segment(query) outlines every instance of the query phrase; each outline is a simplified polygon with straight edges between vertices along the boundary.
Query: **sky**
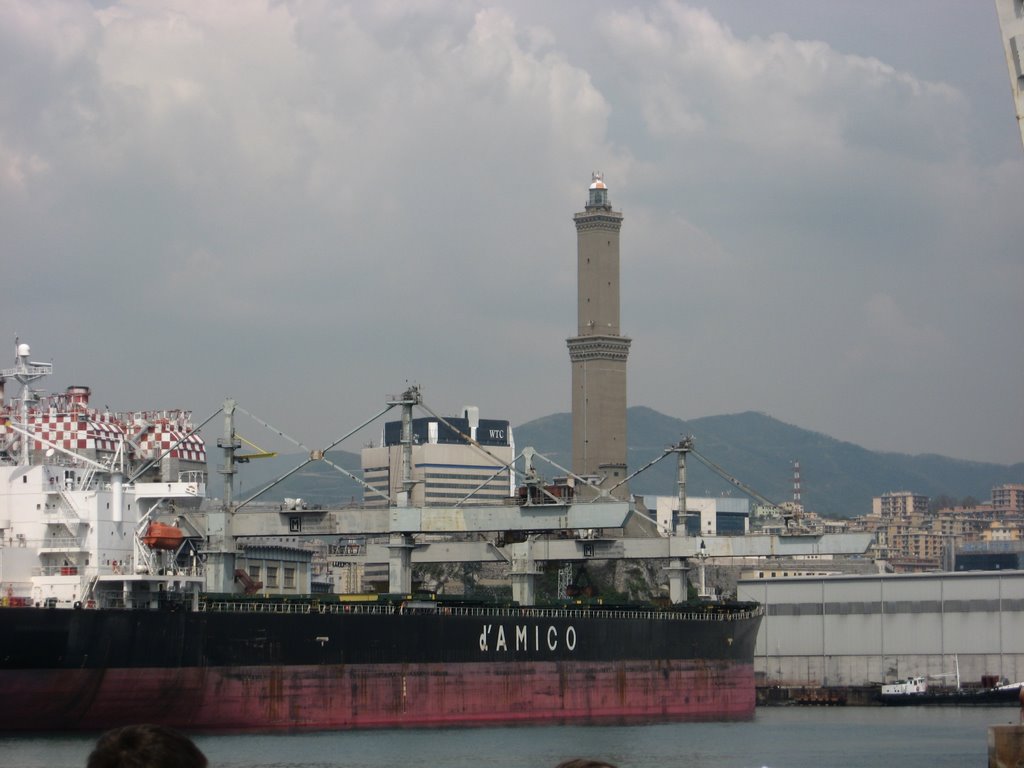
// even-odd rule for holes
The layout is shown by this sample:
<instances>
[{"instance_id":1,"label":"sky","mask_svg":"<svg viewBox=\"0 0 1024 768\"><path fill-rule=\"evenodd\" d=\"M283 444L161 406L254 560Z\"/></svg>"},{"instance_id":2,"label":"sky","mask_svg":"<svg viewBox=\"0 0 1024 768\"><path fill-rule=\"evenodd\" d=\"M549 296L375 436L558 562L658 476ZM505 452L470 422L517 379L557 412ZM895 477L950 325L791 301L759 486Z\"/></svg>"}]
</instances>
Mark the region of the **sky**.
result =
<instances>
[{"instance_id":1,"label":"sky","mask_svg":"<svg viewBox=\"0 0 1024 768\"><path fill-rule=\"evenodd\" d=\"M55 364L47 389L88 384L94 402L117 410L185 407L203 421L228 398L304 445L323 448L381 410L389 396L415 383L434 412L454 414L467 404L516 424L570 409L570 371L565 339L576 333L574 212L582 210L593 170L603 172L614 208L621 211L622 332L632 338L627 400L684 420L751 410L870 449L1010 464L1024 461L1024 225L1018 207L1024 184L1024 160L994 2L942 0L635 2L281 1L64 2L0 0L0 366L13 364L16 338L31 344L33 359ZM272 434L239 426L244 438L274 446ZM365 430L340 447L355 450L378 435Z\"/></svg>"}]
</instances>

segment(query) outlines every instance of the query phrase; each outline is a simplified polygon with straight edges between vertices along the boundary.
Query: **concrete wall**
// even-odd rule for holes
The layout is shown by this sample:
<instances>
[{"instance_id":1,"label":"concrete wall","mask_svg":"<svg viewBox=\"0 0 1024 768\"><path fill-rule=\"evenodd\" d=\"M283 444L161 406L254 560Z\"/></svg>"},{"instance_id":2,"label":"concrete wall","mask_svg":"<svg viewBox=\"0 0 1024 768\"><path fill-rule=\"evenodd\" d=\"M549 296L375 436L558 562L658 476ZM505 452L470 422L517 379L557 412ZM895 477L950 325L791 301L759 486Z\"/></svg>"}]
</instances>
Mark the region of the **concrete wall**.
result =
<instances>
[{"instance_id":1,"label":"concrete wall","mask_svg":"<svg viewBox=\"0 0 1024 768\"><path fill-rule=\"evenodd\" d=\"M963 683L979 682L983 675L998 675L1013 681L1024 680L1024 571L789 578L785 580L741 580L738 585L739 599L760 601L766 609L755 652L755 669L763 685L862 685L892 681L905 676L930 675L937 684L941 675L954 675L958 666Z\"/></svg>"}]
</instances>

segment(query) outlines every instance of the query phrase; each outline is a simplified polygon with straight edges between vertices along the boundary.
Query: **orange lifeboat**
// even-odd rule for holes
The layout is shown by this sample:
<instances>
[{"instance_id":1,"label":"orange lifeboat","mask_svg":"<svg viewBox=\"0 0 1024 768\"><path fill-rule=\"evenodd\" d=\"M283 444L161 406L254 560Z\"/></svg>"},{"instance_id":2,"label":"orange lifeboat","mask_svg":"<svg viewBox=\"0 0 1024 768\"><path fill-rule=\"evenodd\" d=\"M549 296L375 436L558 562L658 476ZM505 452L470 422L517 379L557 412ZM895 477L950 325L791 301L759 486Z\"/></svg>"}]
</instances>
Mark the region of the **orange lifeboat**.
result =
<instances>
[{"instance_id":1,"label":"orange lifeboat","mask_svg":"<svg viewBox=\"0 0 1024 768\"><path fill-rule=\"evenodd\" d=\"M180 546L184 538L184 534L178 527L158 522L151 522L145 534L142 538L142 542L151 549L166 550L175 550Z\"/></svg>"}]
</instances>

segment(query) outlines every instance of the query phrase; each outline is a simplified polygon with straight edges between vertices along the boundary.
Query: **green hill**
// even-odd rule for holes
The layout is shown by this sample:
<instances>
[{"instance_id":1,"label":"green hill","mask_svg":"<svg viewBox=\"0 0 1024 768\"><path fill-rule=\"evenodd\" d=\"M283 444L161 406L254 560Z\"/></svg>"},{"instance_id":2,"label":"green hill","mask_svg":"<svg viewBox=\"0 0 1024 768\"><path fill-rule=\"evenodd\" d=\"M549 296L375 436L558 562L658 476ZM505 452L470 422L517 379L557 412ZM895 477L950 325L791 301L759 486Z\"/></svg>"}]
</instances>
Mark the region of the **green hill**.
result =
<instances>
[{"instance_id":1,"label":"green hill","mask_svg":"<svg viewBox=\"0 0 1024 768\"><path fill-rule=\"evenodd\" d=\"M655 458L685 435L694 436L696 451L762 495L778 503L792 498L793 461L800 461L803 506L828 517L849 517L869 513L872 497L891 491L910 491L936 497L989 499L993 486L1024 481L1024 463L1010 466L953 459L940 456L875 452L753 412L708 417L683 421L642 406L628 409L628 461L631 472ZM260 501L279 501L287 497L301 497L309 503L334 506L362 499L362 486L322 462L312 462L260 497ZM561 413L540 418L514 428L517 450L530 445L565 468L571 467L571 414ZM304 461L302 453L250 462L239 469L236 498L243 499ZM630 482L633 494L674 495L677 491L677 466L675 457L668 457ZM687 465L688 493L693 496L744 495L693 457ZM344 451L331 451L328 459L360 477L358 455ZM548 478L562 473L541 461L537 469ZM216 449L211 451L211 465L219 461ZM210 488L211 495L222 495L217 484ZM216 484L216 466L211 466L211 477Z\"/></svg>"},{"instance_id":2,"label":"green hill","mask_svg":"<svg viewBox=\"0 0 1024 768\"><path fill-rule=\"evenodd\" d=\"M935 455L910 455L872 451L753 412L716 416L684 421L644 407L632 407L627 412L628 465L632 472L663 453L664 449L686 435L694 436L696 450L740 481L776 503L792 499L793 461L800 461L803 506L828 517L849 517L869 513L872 497L891 491L910 491L936 497L943 494L957 499L969 496L986 501L995 485L1024 481L1024 464L1009 466L952 459ZM571 463L571 414L550 415L515 428L517 448L530 445L567 468ZM632 493L670 495L677 493L677 462L672 456L634 478L630 485ZM740 491L692 457L687 465L688 494L696 496L743 495Z\"/></svg>"}]
</instances>

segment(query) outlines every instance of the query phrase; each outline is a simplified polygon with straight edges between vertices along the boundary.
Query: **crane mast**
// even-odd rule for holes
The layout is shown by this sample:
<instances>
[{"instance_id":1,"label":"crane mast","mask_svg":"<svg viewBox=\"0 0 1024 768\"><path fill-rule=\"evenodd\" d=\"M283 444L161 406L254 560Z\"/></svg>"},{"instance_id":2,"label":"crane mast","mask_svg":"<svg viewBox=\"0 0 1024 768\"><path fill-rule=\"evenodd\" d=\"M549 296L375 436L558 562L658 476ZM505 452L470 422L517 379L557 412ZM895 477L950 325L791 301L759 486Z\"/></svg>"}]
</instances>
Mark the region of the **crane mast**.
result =
<instances>
[{"instance_id":1,"label":"crane mast","mask_svg":"<svg viewBox=\"0 0 1024 768\"><path fill-rule=\"evenodd\" d=\"M1024 97L1021 92L1024 87L1024 4L1019 0L996 0L996 6L1013 97L1017 123L1024 143Z\"/></svg>"}]
</instances>

